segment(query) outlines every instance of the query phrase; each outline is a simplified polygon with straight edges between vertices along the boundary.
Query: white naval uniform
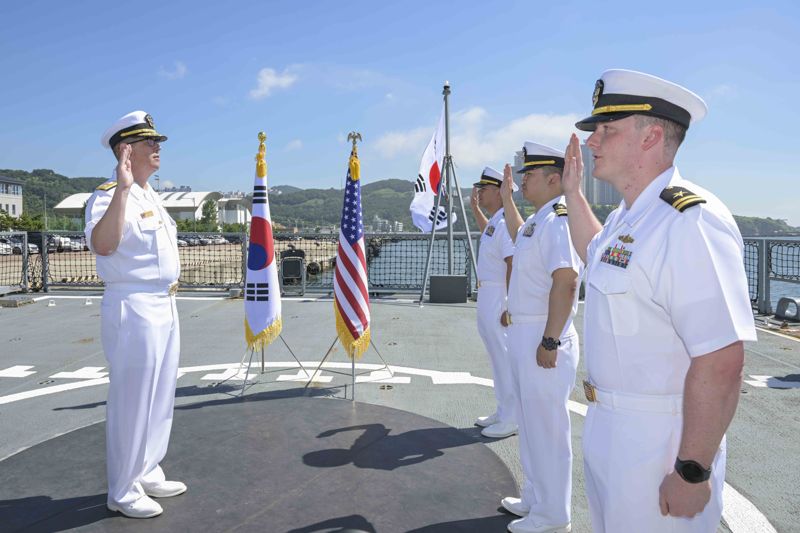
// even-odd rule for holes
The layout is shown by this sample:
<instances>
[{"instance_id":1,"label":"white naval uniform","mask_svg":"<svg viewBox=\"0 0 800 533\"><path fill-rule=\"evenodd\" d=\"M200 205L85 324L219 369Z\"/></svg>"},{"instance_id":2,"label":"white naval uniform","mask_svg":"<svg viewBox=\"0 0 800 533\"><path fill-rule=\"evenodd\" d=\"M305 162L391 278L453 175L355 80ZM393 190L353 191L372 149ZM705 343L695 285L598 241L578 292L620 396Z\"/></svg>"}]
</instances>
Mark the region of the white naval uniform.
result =
<instances>
[{"instance_id":1,"label":"white naval uniform","mask_svg":"<svg viewBox=\"0 0 800 533\"><path fill-rule=\"evenodd\" d=\"M661 516L658 490L665 476L672 472L681 439L684 380L692 358L716 351L738 341L756 340L743 259L742 237L728 209L713 195L682 178L673 166L655 179L640 195L629 210L624 202L609 216L602 231L591 242L587 251L587 275L585 321L585 348L589 381L599 389L599 403L590 403L583 438L586 487L594 532L608 533L624 531L671 532L715 532L721 518L725 465L725 442L724 438L713 464L711 499L703 512L691 519ZM683 187L707 201L681 212L659 197L666 186Z\"/></svg>"},{"instance_id":2,"label":"white naval uniform","mask_svg":"<svg viewBox=\"0 0 800 533\"><path fill-rule=\"evenodd\" d=\"M579 356L578 336L573 324L573 318L577 309L577 290L570 314L559 337L562 344L558 348L556 369L547 369L537 366L536 353L542 339L547 319L553 271L563 268L572 268L580 277L583 266L572 244L566 216L557 216L552 205L565 202L563 195L546 203L519 228L516 238L512 273L508 296L508 309L512 321L508 329L508 349L514 368L519 415L519 446L524 478L520 497L537 524L562 525L571 522L572 463L571 428L567 402L574 385Z\"/></svg>"},{"instance_id":3,"label":"white naval uniform","mask_svg":"<svg viewBox=\"0 0 800 533\"><path fill-rule=\"evenodd\" d=\"M151 187L144 189L135 183L131 186L125 209L125 221L122 238L116 251L108 256L96 256L97 272L106 285L101 308L101 339L110 370L110 381L107 405L107 452L108 502L121 506L133 502L145 494L139 481L156 482L165 480L159 463L166 454L171 429L179 354L179 323L174 296L169 293L169 286L178 279L180 271L177 247L176 225ZM106 191L97 189L86 206L86 239L90 246L92 231L105 213L116 189L112 188Z\"/></svg>"},{"instance_id":4,"label":"white naval uniform","mask_svg":"<svg viewBox=\"0 0 800 533\"><path fill-rule=\"evenodd\" d=\"M479 255L477 261L477 274L479 282L477 308L478 330L489 355L494 377L494 390L497 406L498 421L504 423L516 423L514 389L511 365L507 355L507 343L506 332L500 322L500 317L506 306L506 283L507 267L506 258L514 255L514 245L506 226L503 209L501 207L489 220L480 240Z\"/></svg>"}]
</instances>

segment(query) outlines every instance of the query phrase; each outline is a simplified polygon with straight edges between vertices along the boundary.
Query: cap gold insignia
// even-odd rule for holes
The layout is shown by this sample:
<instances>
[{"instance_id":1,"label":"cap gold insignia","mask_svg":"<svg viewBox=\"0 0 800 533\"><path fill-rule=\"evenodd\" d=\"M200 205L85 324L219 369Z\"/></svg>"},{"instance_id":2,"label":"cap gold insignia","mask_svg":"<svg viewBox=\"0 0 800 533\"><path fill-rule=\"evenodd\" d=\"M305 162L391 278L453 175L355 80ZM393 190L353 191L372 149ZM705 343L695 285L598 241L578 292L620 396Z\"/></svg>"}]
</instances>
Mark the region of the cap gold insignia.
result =
<instances>
[{"instance_id":1,"label":"cap gold insignia","mask_svg":"<svg viewBox=\"0 0 800 533\"><path fill-rule=\"evenodd\" d=\"M146 123L150 128L155 129L155 128L152 116L150 114L146 114L144 118L144 119Z\"/></svg>"},{"instance_id":2,"label":"cap gold insignia","mask_svg":"<svg viewBox=\"0 0 800 533\"><path fill-rule=\"evenodd\" d=\"M142 219L148 218L154 216L154 213L151 211L144 211L146 212L142 212L140 215Z\"/></svg>"},{"instance_id":3,"label":"cap gold insignia","mask_svg":"<svg viewBox=\"0 0 800 533\"><path fill-rule=\"evenodd\" d=\"M627 234L626 235L622 235L618 236L619 240L624 243L629 244L634 242L634 238L631 235Z\"/></svg>"},{"instance_id":4,"label":"cap gold insignia","mask_svg":"<svg viewBox=\"0 0 800 533\"><path fill-rule=\"evenodd\" d=\"M593 103L593 106L597 106L599 100L603 93L604 83L602 79L597 79L594 90L592 99Z\"/></svg>"}]
</instances>

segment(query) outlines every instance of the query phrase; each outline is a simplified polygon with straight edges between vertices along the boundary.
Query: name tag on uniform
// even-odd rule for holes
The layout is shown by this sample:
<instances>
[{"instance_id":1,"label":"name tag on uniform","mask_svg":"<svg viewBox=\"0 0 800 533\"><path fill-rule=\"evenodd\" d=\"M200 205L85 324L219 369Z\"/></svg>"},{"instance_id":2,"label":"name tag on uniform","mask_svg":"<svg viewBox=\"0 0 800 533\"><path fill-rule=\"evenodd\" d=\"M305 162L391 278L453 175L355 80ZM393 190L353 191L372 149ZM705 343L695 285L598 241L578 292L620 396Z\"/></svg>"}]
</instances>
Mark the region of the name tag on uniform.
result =
<instances>
[{"instance_id":1,"label":"name tag on uniform","mask_svg":"<svg viewBox=\"0 0 800 533\"><path fill-rule=\"evenodd\" d=\"M493 226L488 226L485 231L486 235L491 237L493 235L495 231L495 227Z\"/></svg>"},{"instance_id":2,"label":"name tag on uniform","mask_svg":"<svg viewBox=\"0 0 800 533\"><path fill-rule=\"evenodd\" d=\"M526 226L523 232L523 236L526 237L531 237L534 233L536 224L534 223L533 223L527 226Z\"/></svg>"},{"instance_id":3,"label":"name tag on uniform","mask_svg":"<svg viewBox=\"0 0 800 533\"><path fill-rule=\"evenodd\" d=\"M154 216L154 214L153 212L148 210L149 211L142 212L140 215L142 219L148 218Z\"/></svg>"}]
</instances>

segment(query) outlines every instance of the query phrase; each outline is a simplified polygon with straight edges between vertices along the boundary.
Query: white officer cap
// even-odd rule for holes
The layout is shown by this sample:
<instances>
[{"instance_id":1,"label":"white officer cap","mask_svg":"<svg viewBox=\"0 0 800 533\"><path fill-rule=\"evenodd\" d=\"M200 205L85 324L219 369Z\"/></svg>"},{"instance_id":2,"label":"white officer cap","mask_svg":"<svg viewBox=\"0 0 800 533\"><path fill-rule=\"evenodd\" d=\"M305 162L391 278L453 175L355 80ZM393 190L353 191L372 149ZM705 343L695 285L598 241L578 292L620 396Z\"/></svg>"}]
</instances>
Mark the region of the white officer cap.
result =
<instances>
[{"instance_id":1,"label":"white officer cap","mask_svg":"<svg viewBox=\"0 0 800 533\"><path fill-rule=\"evenodd\" d=\"M503 175L494 168L488 166L484 168L479 181L473 184L474 187L481 188L491 185L499 187L502 183L503 179ZM513 191L517 191L518 187L515 183L513 186Z\"/></svg>"},{"instance_id":2,"label":"white officer cap","mask_svg":"<svg viewBox=\"0 0 800 533\"><path fill-rule=\"evenodd\" d=\"M707 114L707 107L704 101L695 93L679 85L646 73L622 69L612 69L604 72L594 86L592 115L576 123L577 128L584 131L594 131L598 123L621 119L634 114L653 116L673 121L687 128L690 124L701 120Z\"/></svg>"},{"instance_id":3,"label":"white officer cap","mask_svg":"<svg viewBox=\"0 0 800 533\"><path fill-rule=\"evenodd\" d=\"M143 111L135 111L125 115L117 120L106 130L101 139L101 143L104 147L113 149L118 143L124 140L126 141L139 140L147 138L152 138L160 142L166 141L167 137L157 132L154 125L152 116Z\"/></svg>"},{"instance_id":4,"label":"white officer cap","mask_svg":"<svg viewBox=\"0 0 800 533\"><path fill-rule=\"evenodd\" d=\"M524 162L522 167L517 173L524 173L528 171L534 170L539 166L553 166L563 170L564 166L564 152L548 146L530 141L525 141L523 147Z\"/></svg>"}]
</instances>

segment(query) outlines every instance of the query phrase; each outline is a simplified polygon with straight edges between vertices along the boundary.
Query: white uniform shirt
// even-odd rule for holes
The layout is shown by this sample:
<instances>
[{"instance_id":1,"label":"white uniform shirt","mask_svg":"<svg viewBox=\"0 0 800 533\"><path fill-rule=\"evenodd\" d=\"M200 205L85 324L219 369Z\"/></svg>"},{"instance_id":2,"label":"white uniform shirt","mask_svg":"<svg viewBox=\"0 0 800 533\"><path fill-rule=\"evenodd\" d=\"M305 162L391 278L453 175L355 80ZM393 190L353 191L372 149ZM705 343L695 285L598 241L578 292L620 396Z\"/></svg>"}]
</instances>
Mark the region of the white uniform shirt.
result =
<instances>
[{"instance_id":1,"label":"white uniform shirt","mask_svg":"<svg viewBox=\"0 0 800 533\"><path fill-rule=\"evenodd\" d=\"M558 216L553 205L560 204L564 205L564 197L560 196L546 203L534 214L530 216L518 230L515 242L512 273L508 293L508 310L512 316L512 323L514 314L546 316L549 308L549 296L553 281L551 276L556 269L571 268L580 276L582 268L582 263L571 242L567 216ZM572 320L577 308L577 292L572 308L572 312L565 325L562 335L572 327Z\"/></svg>"},{"instance_id":2,"label":"white uniform shirt","mask_svg":"<svg viewBox=\"0 0 800 533\"><path fill-rule=\"evenodd\" d=\"M158 195L148 184L146 190L135 183L131 186L125 209L125 220L121 242L115 252L107 256L96 255L96 267L98 275L107 283L152 283L166 286L178 279L180 271L177 243L177 225L164 208ZM97 189L87 203L85 216L86 222L85 233L87 245L91 248L92 230L106 212L116 188L106 190Z\"/></svg>"},{"instance_id":3,"label":"white uniform shirt","mask_svg":"<svg viewBox=\"0 0 800 533\"><path fill-rule=\"evenodd\" d=\"M682 179L674 166L654 180L640 195L629 210L624 202L610 214L601 232L592 239L587 251L587 277L584 333L587 367L592 384L604 389L635 394L682 394L690 358L710 353L740 340L757 340L743 263L743 241L732 215L716 197L692 183ZM679 211L659 197L667 185L684 187L708 202Z\"/></svg>"},{"instance_id":4,"label":"white uniform shirt","mask_svg":"<svg viewBox=\"0 0 800 533\"><path fill-rule=\"evenodd\" d=\"M477 274L480 281L500 282L505 285L507 268L505 258L513 256L514 252L514 244L507 230L503 208L500 208L489 220L480 240L479 254L477 262Z\"/></svg>"}]
</instances>

